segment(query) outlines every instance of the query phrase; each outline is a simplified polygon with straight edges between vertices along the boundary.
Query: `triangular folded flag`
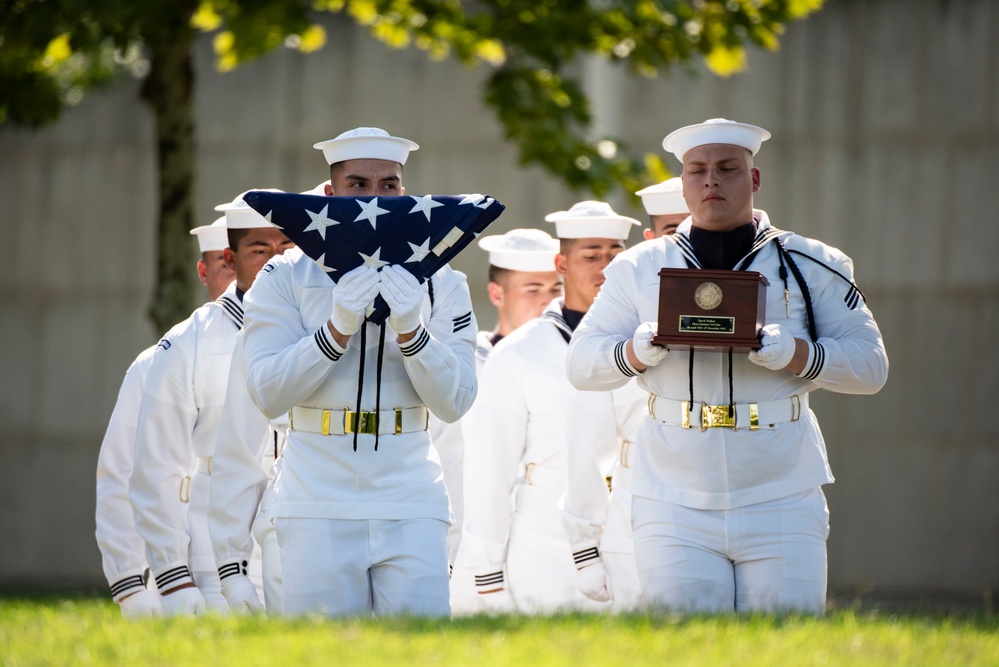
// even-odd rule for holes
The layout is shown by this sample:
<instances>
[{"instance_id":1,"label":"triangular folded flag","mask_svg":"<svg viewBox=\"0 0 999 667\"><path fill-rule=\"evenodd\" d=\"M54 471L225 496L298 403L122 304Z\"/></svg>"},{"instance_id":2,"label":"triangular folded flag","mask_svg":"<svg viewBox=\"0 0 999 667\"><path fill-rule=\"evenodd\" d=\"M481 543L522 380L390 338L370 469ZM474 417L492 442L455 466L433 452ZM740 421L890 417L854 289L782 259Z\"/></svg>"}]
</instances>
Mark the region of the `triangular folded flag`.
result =
<instances>
[{"instance_id":1,"label":"triangular folded flag","mask_svg":"<svg viewBox=\"0 0 999 667\"><path fill-rule=\"evenodd\" d=\"M243 195L244 201L278 227L324 270L333 282L351 270L363 264L379 268L386 265L402 265L422 283L453 258L501 214L505 207L489 195L426 196L330 197L254 190ZM389 307L379 295L368 320L380 325L388 317Z\"/></svg>"}]
</instances>

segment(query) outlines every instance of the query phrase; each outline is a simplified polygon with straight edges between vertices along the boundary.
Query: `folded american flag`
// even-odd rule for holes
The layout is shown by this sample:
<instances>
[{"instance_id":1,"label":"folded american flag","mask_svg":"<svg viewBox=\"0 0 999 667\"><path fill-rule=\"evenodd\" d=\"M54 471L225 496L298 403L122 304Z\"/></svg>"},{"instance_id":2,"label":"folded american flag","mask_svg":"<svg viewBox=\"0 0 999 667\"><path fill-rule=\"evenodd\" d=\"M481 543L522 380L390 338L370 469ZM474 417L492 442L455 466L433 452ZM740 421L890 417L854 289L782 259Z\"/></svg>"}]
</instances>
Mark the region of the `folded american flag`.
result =
<instances>
[{"instance_id":1,"label":"folded american flag","mask_svg":"<svg viewBox=\"0 0 999 667\"><path fill-rule=\"evenodd\" d=\"M332 281L362 264L378 268L387 265L402 265L422 283L459 253L502 213L505 207L489 195L426 196L330 197L251 190L242 197L250 206L277 226L326 272ZM389 308L379 295L368 319L378 325L388 317Z\"/></svg>"}]
</instances>

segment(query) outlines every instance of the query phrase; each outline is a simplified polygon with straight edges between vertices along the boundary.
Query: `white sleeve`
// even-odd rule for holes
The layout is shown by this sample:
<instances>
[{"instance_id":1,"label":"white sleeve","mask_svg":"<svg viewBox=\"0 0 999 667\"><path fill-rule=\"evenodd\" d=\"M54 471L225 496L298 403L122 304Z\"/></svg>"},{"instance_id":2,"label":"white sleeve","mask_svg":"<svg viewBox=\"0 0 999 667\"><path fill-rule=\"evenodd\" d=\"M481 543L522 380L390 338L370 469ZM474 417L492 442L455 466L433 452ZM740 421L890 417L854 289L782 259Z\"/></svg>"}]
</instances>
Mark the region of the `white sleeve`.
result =
<instances>
[{"instance_id":1,"label":"white sleeve","mask_svg":"<svg viewBox=\"0 0 999 667\"><path fill-rule=\"evenodd\" d=\"M99 453L96 476L96 539L101 552L103 569L115 601L119 601L123 596L144 589L142 575L147 566L144 543L136 529L134 512L129 496L129 477L132 472L137 422L144 383L154 348L150 348L139 355L126 372Z\"/></svg>"},{"instance_id":2,"label":"white sleeve","mask_svg":"<svg viewBox=\"0 0 999 667\"><path fill-rule=\"evenodd\" d=\"M605 282L593 304L573 334L567 356L567 372L570 382L577 388L583 390L610 390L625 385L636 373L625 358L624 346L633 336L641 322L631 293L635 288L634 264L616 261L610 264L605 271Z\"/></svg>"},{"instance_id":3,"label":"white sleeve","mask_svg":"<svg viewBox=\"0 0 999 667\"><path fill-rule=\"evenodd\" d=\"M194 395L193 365L195 341L190 328L178 335L168 336L169 345L159 347L153 356L143 393L136 435L135 458L129 485L130 498L135 509L136 526L145 543L148 562L154 575L188 565L189 553L188 502L182 495L185 487L189 488L189 478L193 456L192 436L198 413ZM178 585L189 579L182 578L171 582Z\"/></svg>"},{"instance_id":4,"label":"white sleeve","mask_svg":"<svg viewBox=\"0 0 999 667\"><path fill-rule=\"evenodd\" d=\"M254 403L267 418L274 419L288 412L311 396L324 381L345 352L334 340L324 321L317 329L309 331L304 328L300 306L293 280L293 267L288 264L281 264L272 271L259 274L252 287L244 297L244 316L246 363L248 374L248 391ZM334 284L330 283L330 293Z\"/></svg>"},{"instance_id":5,"label":"white sleeve","mask_svg":"<svg viewBox=\"0 0 999 667\"><path fill-rule=\"evenodd\" d=\"M481 372L478 397L473 407L461 422L465 446L464 469L464 520L459 555L470 569L477 574L502 570L505 564L507 539L512 518L514 489L526 445L528 411L523 399L522 378L515 360L508 359L499 351L488 359Z\"/></svg>"},{"instance_id":6,"label":"white sleeve","mask_svg":"<svg viewBox=\"0 0 999 667\"><path fill-rule=\"evenodd\" d=\"M610 392L572 392L568 400L565 430L567 446L567 486L563 498L562 518L567 537L574 553L581 550L599 545L608 510L609 496L605 477L610 468L618 446L618 437L612 396Z\"/></svg>"},{"instance_id":7,"label":"white sleeve","mask_svg":"<svg viewBox=\"0 0 999 667\"><path fill-rule=\"evenodd\" d=\"M416 337L400 346L407 373L416 391L430 411L444 422L453 423L468 411L475 399L477 388L475 353L477 329L465 275L449 270L444 274L449 280L434 281L439 290L432 305L430 320L425 327L418 328Z\"/></svg>"},{"instance_id":8,"label":"white sleeve","mask_svg":"<svg viewBox=\"0 0 999 667\"><path fill-rule=\"evenodd\" d=\"M212 461L208 523L212 545L218 566L237 561L250 560L253 548L252 527L268 480L261 463L270 435L268 420L254 405L247 390L247 377L243 342L245 334L241 333L237 338L231 362L226 394Z\"/></svg>"},{"instance_id":9,"label":"white sleeve","mask_svg":"<svg viewBox=\"0 0 999 667\"><path fill-rule=\"evenodd\" d=\"M882 336L871 312L852 284L853 278L852 260L842 254L830 252L830 256L824 258L834 269L850 281L844 280L827 269L812 269L806 275L812 278L809 282L818 340L809 343L809 358L800 377L810 380L823 389L846 394L873 394L880 390L887 380L888 360ZM797 259L799 266L805 270L808 259Z\"/></svg>"}]
</instances>

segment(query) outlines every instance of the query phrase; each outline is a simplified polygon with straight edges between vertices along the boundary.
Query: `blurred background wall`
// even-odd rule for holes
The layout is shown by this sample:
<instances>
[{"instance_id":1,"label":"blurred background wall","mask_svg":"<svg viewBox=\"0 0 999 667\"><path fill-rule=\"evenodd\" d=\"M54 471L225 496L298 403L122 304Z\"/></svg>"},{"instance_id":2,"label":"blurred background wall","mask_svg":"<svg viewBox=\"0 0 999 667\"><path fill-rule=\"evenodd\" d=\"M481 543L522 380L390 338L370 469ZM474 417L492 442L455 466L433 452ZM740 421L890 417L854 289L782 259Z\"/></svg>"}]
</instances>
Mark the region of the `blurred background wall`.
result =
<instances>
[{"instance_id":1,"label":"blurred background wall","mask_svg":"<svg viewBox=\"0 0 999 667\"><path fill-rule=\"evenodd\" d=\"M889 383L876 397L813 394L837 483L826 488L831 511L829 578L834 589L989 594L999 583L999 426L991 417L999 392L999 363L994 345L999 323L999 75L999 6L991 0L828 0L822 12L789 27L778 53L751 51L748 72L726 79L675 71L656 79L635 78L606 67L592 67L592 90L599 92L599 126L644 151L661 151L660 141L671 129L717 116L759 124L774 133L755 160L763 175L756 206L767 210L775 225L824 240L853 257L858 281L884 333L891 364ZM124 372L136 354L159 338L146 316L154 276L155 174L152 118L130 83L89 97L44 131L0 130L0 588L105 587L94 532L94 474L98 450ZM324 160L310 145L358 125L374 125L422 144L405 168L409 194L488 192L508 206L492 233L526 225L544 228L543 216L591 195L569 191L537 168L523 169L478 94L485 71L429 61L420 51L389 51L343 18L330 18L327 48L315 54L277 53L223 76L213 70L209 38L198 43L198 225L215 219L213 207L254 186L303 191L328 177ZM493 326L495 317L485 296L485 254L473 246L454 265L468 275L481 329ZM644 220L644 211L618 194L610 199L617 209Z\"/></svg>"}]
</instances>

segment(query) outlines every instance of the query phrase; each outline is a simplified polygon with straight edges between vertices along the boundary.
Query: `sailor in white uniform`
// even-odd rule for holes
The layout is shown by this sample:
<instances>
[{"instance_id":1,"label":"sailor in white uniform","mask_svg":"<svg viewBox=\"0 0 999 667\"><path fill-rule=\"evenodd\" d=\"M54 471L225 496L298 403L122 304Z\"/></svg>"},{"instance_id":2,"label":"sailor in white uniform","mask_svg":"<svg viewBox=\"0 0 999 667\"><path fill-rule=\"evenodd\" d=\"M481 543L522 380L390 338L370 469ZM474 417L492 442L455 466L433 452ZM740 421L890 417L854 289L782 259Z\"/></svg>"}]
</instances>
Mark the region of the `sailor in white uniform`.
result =
<instances>
[{"instance_id":1,"label":"sailor in white uniform","mask_svg":"<svg viewBox=\"0 0 999 667\"><path fill-rule=\"evenodd\" d=\"M449 615L447 532L452 516L439 458L427 432L428 412L453 423L467 411L476 394L474 355L475 324L465 277L446 266L431 277L433 294L402 267L363 265L344 274L335 285L318 264L298 250L271 262L247 297L245 346L250 396L269 419L290 411L290 425L272 510L278 533L283 574L283 613L293 615L316 612L332 616L402 614ZM318 145L330 165L331 195L403 195L402 168L415 144L376 128L358 128ZM364 320L369 308L379 293L390 307L384 346L379 354L379 327Z\"/></svg>"},{"instance_id":2,"label":"sailor in white uniform","mask_svg":"<svg viewBox=\"0 0 999 667\"><path fill-rule=\"evenodd\" d=\"M273 501L273 484L280 467L280 454L283 449L288 423L287 414L270 421L254 406L247 389L247 376L242 331L237 336L230 365L226 396L214 452L211 459L210 494L208 525L221 583L221 590L231 609L237 613L250 613L265 610L272 616L281 613L281 567L276 532L270 516L270 507ZM240 197L232 202L215 208L235 219L248 214L249 207ZM301 194L325 195L326 182Z\"/></svg>"},{"instance_id":3,"label":"sailor in white uniform","mask_svg":"<svg viewBox=\"0 0 999 667\"><path fill-rule=\"evenodd\" d=\"M155 587L148 588L144 579L147 566L144 543L135 528L134 512L128 496L128 481L132 468L139 409L145 379L156 345L141 352L127 370L98 457L96 484L96 535L104 570L114 601L119 604L124 617L131 618L158 615L160 610L159 597ZM190 232L197 238L201 255L197 263L198 278L208 288L209 300L218 298L235 277L234 271L225 264L223 250L227 244L225 221L223 216L212 224L195 228Z\"/></svg>"},{"instance_id":4,"label":"sailor in white uniform","mask_svg":"<svg viewBox=\"0 0 999 667\"><path fill-rule=\"evenodd\" d=\"M493 350L481 373L479 402L474 421L466 418L465 432L475 434L475 444L466 436L465 467L465 518L462 548L475 572L477 589L490 607L499 611L514 608L523 613L547 613L566 609L593 610L607 607L583 596L578 589L573 554L563 528L559 503L567 482L566 435L567 408L574 390L564 374L565 354L574 329L604 283L603 270L624 247L630 228L640 222L615 213L607 203L587 201L545 217L555 224L561 248L554 265L564 279L565 298L552 301L543 314L504 338ZM580 428L597 430L602 426L587 416Z\"/></svg>"},{"instance_id":5,"label":"sailor in white uniform","mask_svg":"<svg viewBox=\"0 0 999 667\"><path fill-rule=\"evenodd\" d=\"M539 316L552 300L562 295L562 277L555 270L555 258L559 249L558 241L540 229L513 229L501 235L484 236L478 240L478 246L488 253L488 296L497 313L497 323L494 329L479 331L476 342L476 365L479 372L495 344L527 322ZM484 597L479 595L474 584L474 573L463 561L459 544L463 518L463 464L464 436L474 446L478 439L474 433L463 435L462 424L468 419L474 424L474 417L469 417L476 409L475 403L460 423L435 431L435 420L431 418L431 432L436 448L440 451L445 478L452 500L456 521L448 535L452 556L451 597L452 615L466 615L488 610L483 605ZM475 485L467 488L467 493L477 493Z\"/></svg>"},{"instance_id":6,"label":"sailor in white uniform","mask_svg":"<svg viewBox=\"0 0 999 667\"><path fill-rule=\"evenodd\" d=\"M563 520L573 553L582 555L577 561L577 579L582 593L597 601L611 601L613 612L631 611L639 606L641 589L634 554L634 543L631 525L631 473L630 462L634 455L638 427L647 411L648 395L633 381L610 392L577 392L569 406L567 422L568 458L568 483L563 501ZM642 231L647 241L674 233L676 228L689 214L682 192L681 178L675 177L637 192L649 217L649 227ZM587 423L585 416L603 411L606 415L597 432L580 427ZM604 477L609 474L609 493Z\"/></svg>"},{"instance_id":7,"label":"sailor in white uniform","mask_svg":"<svg viewBox=\"0 0 999 667\"><path fill-rule=\"evenodd\" d=\"M280 231L250 209L237 219L226 215L229 246L224 251L227 264L235 270L236 280L218 299L197 309L188 319L172 328L158 344L148 373L141 404L136 439L135 459L129 486L130 498L135 509L136 526L145 543L149 565L162 599L164 615L201 613L208 610L226 614L229 608L222 594L208 533L207 518L211 469L210 456L214 448L233 346L237 334L242 327L242 297L267 259L293 245ZM192 472L191 460L197 461Z\"/></svg>"},{"instance_id":8,"label":"sailor in white uniform","mask_svg":"<svg viewBox=\"0 0 999 667\"><path fill-rule=\"evenodd\" d=\"M643 231L644 239L651 240L674 234L677 228L689 215L689 210L683 197L682 182L681 177L673 177L662 182L645 188L636 192L641 198L644 207L649 218L649 227Z\"/></svg>"},{"instance_id":9,"label":"sailor in white uniform","mask_svg":"<svg viewBox=\"0 0 999 667\"><path fill-rule=\"evenodd\" d=\"M828 513L821 486L833 481L822 436L808 400L811 391L821 388L844 393L872 394L887 381L888 362L881 334L853 278L853 262L836 248L774 228L763 211L753 210L753 196L762 182L752 159L770 133L755 126L719 118L672 132L663 143L683 164L683 193L692 215L671 235L620 254L606 272L607 282L573 338L566 365L572 383L583 390L609 390L637 378L641 387L649 392L649 415L641 425L633 462L633 522L636 558L644 603L673 610L710 612L790 610L821 614L825 609ZM769 282L760 349L746 353L675 349L650 343L657 330L659 270L664 267L759 271Z\"/></svg>"}]
</instances>

